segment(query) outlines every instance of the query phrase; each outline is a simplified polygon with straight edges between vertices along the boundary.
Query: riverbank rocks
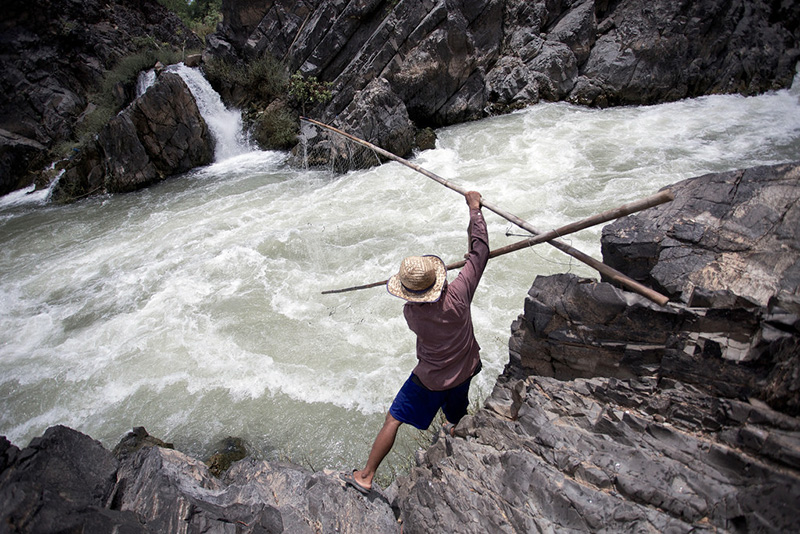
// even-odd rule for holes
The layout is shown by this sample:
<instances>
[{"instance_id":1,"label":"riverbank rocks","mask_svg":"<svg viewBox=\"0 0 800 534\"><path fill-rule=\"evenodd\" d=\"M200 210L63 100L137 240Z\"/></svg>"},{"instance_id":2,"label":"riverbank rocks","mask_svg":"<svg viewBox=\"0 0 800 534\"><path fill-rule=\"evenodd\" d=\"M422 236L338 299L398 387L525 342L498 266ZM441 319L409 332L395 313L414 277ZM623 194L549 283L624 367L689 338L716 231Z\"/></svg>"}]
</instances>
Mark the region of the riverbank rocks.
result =
<instances>
[{"instance_id":1,"label":"riverbank rocks","mask_svg":"<svg viewBox=\"0 0 800 534\"><path fill-rule=\"evenodd\" d=\"M52 188L51 199L57 202L69 201L85 195L101 192L113 193L133 191L173 175L213 161L214 141L191 93L179 75L169 72L163 72L152 87L116 116L101 130L96 142L90 144L70 160L58 181Z\"/></svg>"},{"instance_id":2,"label":"riverbank rocks","mask_svg":"<svg viewBox=\"0 0 800 534\"><path fill-rule=\"evenodd\" d=\"M476 119L545 101L565 101L594 106L650 104L709 94L728 93L752 94L790 86L800 51L800 13L786 2L636 0L623 2L600 0L556 1L502 0L475 0L463 3L446 0L408 0L401 2L293 1L281 0L265 3L223 0L223 19L205 51L206 56L242 62L267 54L286 61L289 69L333 84L333 99L312 109L311 116L340 127L353 122L370 122L384 112L380 109L350 106L354 96L379 80L404 106L396 110L398 120L407 121L402 135L413 135L414 128L438 127ZM388 121L374 120L386 130L369 141L389 136ZM399 145L396 154L404 157L410 149Z\"/></svg>"},{"instance_id":3,"label":"riverbank rocks","mask_svg":"<svg viewBox=\"0 0 800 534\"><path fill-rule=\"evenodd\" d=\"M684 282L660 285L674 299L665 307L601 281L564 274L536 278L525 301L524 312L512 325L509 362L482 410L462 421L456 429L457 439L444 438L425 452L407 478L398 480L395 506L402 510L406 532L429 532L460 524L459 532L524 531L631 532L654 531L794 532L800 529L800 405L800 291L796 277L800 246L797 206L800 199L800 163L697 177L672 186L676 201L621 220L603 229L603 252L614 251L616 268L645 281L658 280L657 273L674 272L666 279ZM716 275L698 277L710 267ZM697 260L672 264L677 257Z\"/></svg>"},{"instance_id":4,"label":"riverbank rocks","mask_svg":"<svg viewBox=\"0 0 800 534\"><path fill-rule=\"evenodd\" d=\"M65 156L63 146L77 141L76 125L90 110L89 95L102 89L106 75L126 57L144 53L148 49L171 47L200 50L202 43L183 24L179 18L155 0L5 0L3 4L3 16L0 20L0 195L33 183L35 179L48 164Z\"/></svg>"},{"instance_id":5,"label":"riverbank rocks","mask_svg":"<svg viewBox=\"0 0 800 534\"><path fill-rule=\"evenodd\" d=\"M21 451L3 438L0 443L0 516L5 533L74 532L168 533L246 532L263 534L337 532L357 534L368 531L378 534L400 532L400 526L386 498L377 491L367 498L343 485L334 472L312 473L297 466L273 464L248 458L237 463L219 480L203 462L162 446L142 429L136 429L124 438L117 450L126 452L118 459L98 442L74 430L60 426L51 428Z\"/></svg>"}]
</instances>

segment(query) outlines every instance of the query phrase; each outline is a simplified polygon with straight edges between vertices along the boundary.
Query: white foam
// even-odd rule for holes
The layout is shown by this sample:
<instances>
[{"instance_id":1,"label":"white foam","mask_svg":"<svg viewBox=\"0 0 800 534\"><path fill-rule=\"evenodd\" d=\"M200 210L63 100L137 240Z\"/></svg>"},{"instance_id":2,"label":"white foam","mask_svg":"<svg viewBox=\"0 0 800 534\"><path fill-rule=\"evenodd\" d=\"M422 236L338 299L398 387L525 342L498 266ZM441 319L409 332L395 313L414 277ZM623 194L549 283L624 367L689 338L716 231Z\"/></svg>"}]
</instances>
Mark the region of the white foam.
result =
<instances>
[{"instance_id":1,"label":"white foam","mask_svg":"<svg viewBox=\"0 0 800 534\"><path fill-rule=\"evenodd\" d=\"M216 92L198 69L188 67L181 63L168 67L171 71L175 72L181 76L194 96L201 114L208 125L216 141L215 154L215 160L220 161L253 151L243 127L243 123L240 110L227 108L222 101L220 95Z\"/></svg>"}]
</instances>

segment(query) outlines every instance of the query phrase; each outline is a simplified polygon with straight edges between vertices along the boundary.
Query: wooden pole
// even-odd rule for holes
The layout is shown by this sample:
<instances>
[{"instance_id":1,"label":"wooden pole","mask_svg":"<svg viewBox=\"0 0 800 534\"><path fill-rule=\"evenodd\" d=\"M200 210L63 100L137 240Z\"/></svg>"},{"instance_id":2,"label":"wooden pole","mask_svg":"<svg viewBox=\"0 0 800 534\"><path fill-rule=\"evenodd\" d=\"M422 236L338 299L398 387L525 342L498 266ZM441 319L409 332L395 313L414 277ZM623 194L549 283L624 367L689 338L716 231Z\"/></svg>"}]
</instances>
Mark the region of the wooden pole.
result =
<instances>
[{"instance_id":1,"label":"wooden pole","mask_svg":"<svg viewBox=\"0 0 800 534\"><path fill-rule=\"evenodd\" d=\"M608 279L644 296L656 303L663 306L669 301L667 297L639 283L616 270L564 243L555 239L547 239L548 243L595 269ZM420 173L465 196L467 191L461 187L433 173L373 144L358 138L329 125L301 116L302 120L334 132L371 149L387 158L400 163ZM481 202L482 206L531 233L536 236L542 233L527 222L482 199Z\"/></svg>"},{"instance_id":2,"label":"wooden pole","mask_svg":"<svg viewBox=\"0 0 800 534\"><path fill-rule=\"evenodd\" d=\"M586 228L600 224L665 203L674 199L674 194L669 190L665 190L654 195L621 206L541 234L508 245L491 251L489 255L490 259L539 244L557 237L562 237ZM323 291L322 294L334 294L376 287L387 284L388 280L340 289ZM460 269L466 264L466 260L462 260L446 265L446 270Z\"/></svg>"}]
</instances>

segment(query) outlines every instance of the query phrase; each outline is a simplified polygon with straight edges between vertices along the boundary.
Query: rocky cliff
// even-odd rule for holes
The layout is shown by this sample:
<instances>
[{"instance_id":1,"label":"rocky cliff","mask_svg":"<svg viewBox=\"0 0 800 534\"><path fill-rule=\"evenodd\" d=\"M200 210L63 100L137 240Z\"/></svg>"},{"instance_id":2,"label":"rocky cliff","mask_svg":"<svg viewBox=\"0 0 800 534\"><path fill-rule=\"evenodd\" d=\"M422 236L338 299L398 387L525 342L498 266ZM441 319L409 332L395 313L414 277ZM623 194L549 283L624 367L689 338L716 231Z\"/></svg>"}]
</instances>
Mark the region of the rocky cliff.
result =
<instances>
[{"instance_id":1,"label":"rocky cliff","mask_svg":"<svg viewBox=\"0 0 800 534\"><path fill-rule=\"evenodd\" d=\"M181 50L202 48L202 44L175 16L155 0L8 0L3 3L3 16L0 20L0 194L31 184L46 165L64 156L58 147L79 141L76 127L83 123L96 107L91 96L107 90L102 97L112 99L120 108L131 101L133 88L131 83L117 83L107 87L108 74L133 55L173 48L179 59Z\"/></svg>"},{"instance_id":2,"label":"rocky cliff","mask_svg":"<svg viewBox=\"0 0 800 534\"><path fill-rule=\"evenodd\" d=\"M789 86L800 51L800 14L791 2L728 0L637 0L631 1L597 0L402 0L317 0L257 2L250 0L223 0L223 21L208 43L205 55L237 61L269 54L286 62L289 70L334 83L334 99L314 110L314 116L404 156L412 150L415 128L436 127L480 118L546 100L564 100L592 106L649 104L714 93L754 93ZM365 98L369 106L352 104Z\"/></svg>"},{"instance_id":3,"label":"rocky cliff","mask_svg":"<svg viewBox=\"0 0 800 534\"><path fill-rule=\"evenodd\" d=\"M697 177L674 185L675 201L607 225L603 234L604 257L629 275L653 282L672 298L664 307L604 282L567 274L536 278L511 329L509 362L484 407L460 422L454 438L441 433L427 450L418 451L416 467L388 488L363 496L341 484L335 472L311 472L297 466L242 459L217 479L206 466L135 429L112 453L90 438L65 427L53 427L22 450L0 438L0 515L9 532L96 531L143 532L470 532L797 532L800 528L800 395L800 292L797 279L800 250L800 163Z\"/></svg>"},{"instance_id":4,"label":"rocky cliff","mask_svg":"<svg viewBox=\"0 0 800 534\"><path fill-rule=\"evenodd\" d=\"M51 200L58 202L69 201L92 193L116 193L136 190L172 175L213 162L214 141L189 89L179 75L171 72L163 72L146 92L113 118L102 129L96 139L85 144L64 166L63 172L51 189Z\"/></svg>"}]
</instances>

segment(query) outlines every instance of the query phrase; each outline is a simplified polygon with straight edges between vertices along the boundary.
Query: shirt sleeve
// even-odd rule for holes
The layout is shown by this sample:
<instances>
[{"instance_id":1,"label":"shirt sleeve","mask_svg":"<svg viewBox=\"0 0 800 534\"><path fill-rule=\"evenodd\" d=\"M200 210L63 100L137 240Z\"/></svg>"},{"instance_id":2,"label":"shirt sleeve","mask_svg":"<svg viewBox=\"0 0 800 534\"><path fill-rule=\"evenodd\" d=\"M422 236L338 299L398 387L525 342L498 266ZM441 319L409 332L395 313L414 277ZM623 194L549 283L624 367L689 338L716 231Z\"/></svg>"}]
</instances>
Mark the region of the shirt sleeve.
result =
<instances>
[{"instance_id":1,"label":"shirt sleeve","mask_svg":"<svg viewBox=\"0 0 800 534\"><path fill-rule=\"evenodd\" d=\"M465 265L450 286L449 291L453 291L458 299L468 304L472 301L476 289L488 262L489 250L488 232L484 218L480 209L471 209L468 231L469 241L469 250Z\"/></svg>"}]
</instances>

